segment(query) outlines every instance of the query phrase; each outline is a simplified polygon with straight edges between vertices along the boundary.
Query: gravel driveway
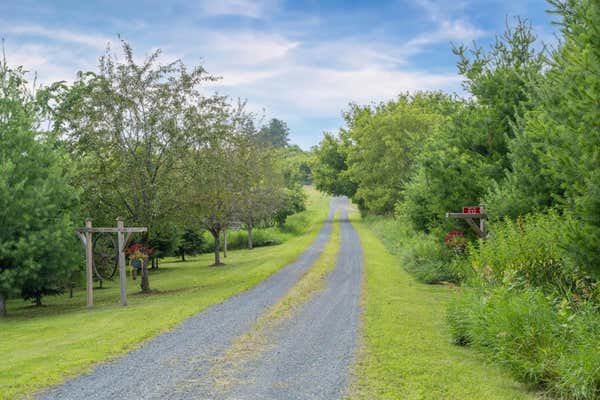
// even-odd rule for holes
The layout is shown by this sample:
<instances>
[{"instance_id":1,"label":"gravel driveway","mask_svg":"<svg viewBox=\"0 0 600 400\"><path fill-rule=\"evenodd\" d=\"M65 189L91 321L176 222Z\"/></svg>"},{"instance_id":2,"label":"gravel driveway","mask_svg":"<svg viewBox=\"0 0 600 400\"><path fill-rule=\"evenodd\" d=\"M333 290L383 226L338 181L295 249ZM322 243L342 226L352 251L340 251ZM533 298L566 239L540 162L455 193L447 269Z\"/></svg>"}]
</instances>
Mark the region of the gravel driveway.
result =
<instances>
[{"instance_id":1,"label":"gravel driveway","mask_svg":"<svg viewBox=\"0 0 600 400\"><path fill-rule=\"evenodd\" d=\"M362 254L359 238L346 218L348 201L339 197L332 200L328 219L315 240L297 260L251 290L239 294L188 319L173 331L158 336L138 349L122 357L98 366L92 371L38 394L39 399L253 399L340 399L348 383L349 367L355 352L358 325ZM222 385L215 385L215 379L211 371L215 362L237 338L253 327L256 320L266 309L277 302L310 267L321 253L331 234L331 218L337 208L341 210L341 229L342 239L336 267L327 278L327 288L316 295L291 318L271 334L272 346L240 371L236 371L235 384L222 391Z\"/></svg>"}]
</instances>

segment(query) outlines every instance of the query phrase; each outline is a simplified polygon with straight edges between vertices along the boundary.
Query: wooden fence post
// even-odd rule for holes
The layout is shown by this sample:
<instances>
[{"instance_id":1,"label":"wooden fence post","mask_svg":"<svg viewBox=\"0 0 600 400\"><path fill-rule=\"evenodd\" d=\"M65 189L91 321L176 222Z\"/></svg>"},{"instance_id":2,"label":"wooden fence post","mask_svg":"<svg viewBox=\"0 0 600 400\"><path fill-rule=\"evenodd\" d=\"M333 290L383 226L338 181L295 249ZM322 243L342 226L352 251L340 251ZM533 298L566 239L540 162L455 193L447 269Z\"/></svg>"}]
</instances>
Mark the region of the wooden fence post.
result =
<instances>
[{"instance_id":1,"label":"wooden fence post","mask_svg":"<svg viewBox=\"0 0 600 400\"><path fill-rule=\"evenodd\" d=\"M85 232L86 264L86 285L87 299L86 303L88 308L93 307L93 256L92 227L92 220L88 217L85 222L86 232Z\"/></svg>"},{"instance_id":2,"label":"wooden fence post","mask_svg":"<svg viewBox=\"0 0 600 400\"><path fill-rule=\"evenodd\" d=\"M487 235L485 223L485 219L481 217L480 222L480 229L482 236L481 236L483 240L487 239ZM486 213L484 204L480 204L481 215Z\"/></svg>"},{"instance_id":3,"label":"wooden fence post","mask_svg":"<svg viewBox=\"0 0 600 400\"><path fill-rule=\"evenodd\" d=\"M127 305L126 284L126 266L124 250L125 244L125 235L124 224L123 219L119 217L117 220L118 249L118 262L119 266L120 286L120 303L123 307Z\"/></svg>"}]
</instances>

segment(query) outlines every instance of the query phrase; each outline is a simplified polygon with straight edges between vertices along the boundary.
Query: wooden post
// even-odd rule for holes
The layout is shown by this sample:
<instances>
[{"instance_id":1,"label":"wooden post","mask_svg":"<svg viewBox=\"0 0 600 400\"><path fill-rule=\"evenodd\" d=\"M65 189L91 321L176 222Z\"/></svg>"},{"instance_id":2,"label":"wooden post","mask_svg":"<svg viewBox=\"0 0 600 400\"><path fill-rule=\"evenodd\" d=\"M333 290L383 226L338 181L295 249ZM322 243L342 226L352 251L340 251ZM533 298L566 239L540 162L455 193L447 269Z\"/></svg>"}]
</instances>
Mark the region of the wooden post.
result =
<instances>
[{"instance_id":1,"label":"wooden post","mask_svg":"<svg viewBox=\"0 0 600 400\"><path fill-rule=\"evenodd\" d=\"M93 252L92 231L91 233L92 225L92 220L88 217L85 222L85 226L89 231L85 232L86 263L86 283L87 301L86 303L88 308L93 307Z\"/></svg>"},{"instance_id":2,"label":"wooden post","mask_svg":"<svg viewBox=\"0 0 600 400\"><path fill-rule=\"evenodd\" d=\"M485 220L484 218L480 218L480 226L481 236L484 241L487 237L487 234L485 224ZM480 204L481 214L485 214L485 206L484 204Z\"/></svg>"},{"instance_id":3,"label":"wooden post","mask_svg":"<svg viewBox=\"0 0 600 400\"><path fill-rule=\"evenodd\" d=\"M117 218L118 252L119 275L120 277L120 303L123 307L127 305L126 284L126 266L124 250L125 244L125 234L123 218Z\"/></svg>"},{"instance_id":4,"label":"wooden post","mask_svg":"<svg viewBox=\"0 0 600 400\"><path fill-rule=\"evenodd\" d=\"M223 231L223 250L224 258L227 258L227 229L226 227Z\"/></svg>"}]
</instances>

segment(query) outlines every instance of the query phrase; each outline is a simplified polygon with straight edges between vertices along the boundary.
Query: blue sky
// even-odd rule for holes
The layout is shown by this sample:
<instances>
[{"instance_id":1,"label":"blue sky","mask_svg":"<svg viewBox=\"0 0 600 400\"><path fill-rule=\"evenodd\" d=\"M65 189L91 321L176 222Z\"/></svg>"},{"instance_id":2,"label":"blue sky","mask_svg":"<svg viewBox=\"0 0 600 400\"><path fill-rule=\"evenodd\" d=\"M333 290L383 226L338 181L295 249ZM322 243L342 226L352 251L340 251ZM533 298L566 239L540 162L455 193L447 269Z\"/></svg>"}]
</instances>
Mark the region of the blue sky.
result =
<instances>
[{"instance_id":1,"label":"blue sky","mask_svg":"<svg viewBox=\"0 0 600 400\"><path fill-rule=\"evenodd\" d=\"M451 43L472 43L487 44L503 31L507 20L519 15L529 19L540 39L553 43L556 29L551 23L553 16L545 12L549 7L545 0L470 0L311 1L258 0L134 1L69 1L1 0L0 5L0 36L4 38L8 62L25 66L28 70L37 72L40 81L72 80L78 70L95 70L98 59L109 41L115 45L119 34L131 42L140 59L156 48L162 48L164 62L180 58L188 65L202 64L209 72L224 78L205 90L248 100L248 109L267 118L276 117L285 120L291 128L293 142L307 148L318 143L323 131L333 131L342 125L341 112L349 102L365 103L393 98L399 93L421 89L439 89L460 93L460 77L456 75L455 59L451 52Z\"/></svg>"}]
</instances>

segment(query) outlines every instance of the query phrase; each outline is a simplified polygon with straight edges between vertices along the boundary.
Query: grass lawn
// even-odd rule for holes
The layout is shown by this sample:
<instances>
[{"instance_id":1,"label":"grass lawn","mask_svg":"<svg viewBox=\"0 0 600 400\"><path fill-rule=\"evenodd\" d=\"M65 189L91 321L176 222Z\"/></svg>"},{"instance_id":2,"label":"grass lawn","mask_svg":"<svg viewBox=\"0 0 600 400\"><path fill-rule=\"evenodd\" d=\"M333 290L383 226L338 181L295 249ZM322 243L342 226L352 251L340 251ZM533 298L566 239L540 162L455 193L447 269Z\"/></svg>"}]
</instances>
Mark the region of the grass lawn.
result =
<instances>
[{"instance_id":1,"label":"grass lawn","mask_svg":"<svg viewBox=\"0 0 600 400\"><path fill-rule=\"evenodd\" d=\"M397 258L389 253L376 235L361 220L355 212L352 216L352 222L360 235L364 253L364 262L362 347L355 370L355 383L349 395L354 399L458 399L463 400L474 399L534 399L534 395L528 392L497 367L487 363L475 352L451 344L451 338L445 327L445 311L447 302L456 293L448 287L419 284L399 264Z\"/></svg>"},{"instance_id":2,"label":"grass lawn","mask_svg":"<svg viewBox=\"0 0 600 400\"><path fill-rule=\"evenodd\" d=\"M119 307L118 281L106 284L104 289L94 291L94 309L85 309L85 292L79 289L72 300L65 296L44 298L45 307L34 307L22 301L8 301L8 318L0 320L0 399L9 399L28 395L41 388L59 383L66 378L90 370L93 364L115 357L133 349L145 340L175 327L184 319L255 285L295 259L314 239L328 211L329 198L309 189L309 202L307 211L291 217L306 227L304 233L287 241L282 245L229 252L225 267L210 267L213 255L207 254L192 258L185 262L163 262L160 269L150 275L151 288L160 292L150 295L139 295L139 281L128 281L128 307Z\"/></svg>"}]
</instances>

